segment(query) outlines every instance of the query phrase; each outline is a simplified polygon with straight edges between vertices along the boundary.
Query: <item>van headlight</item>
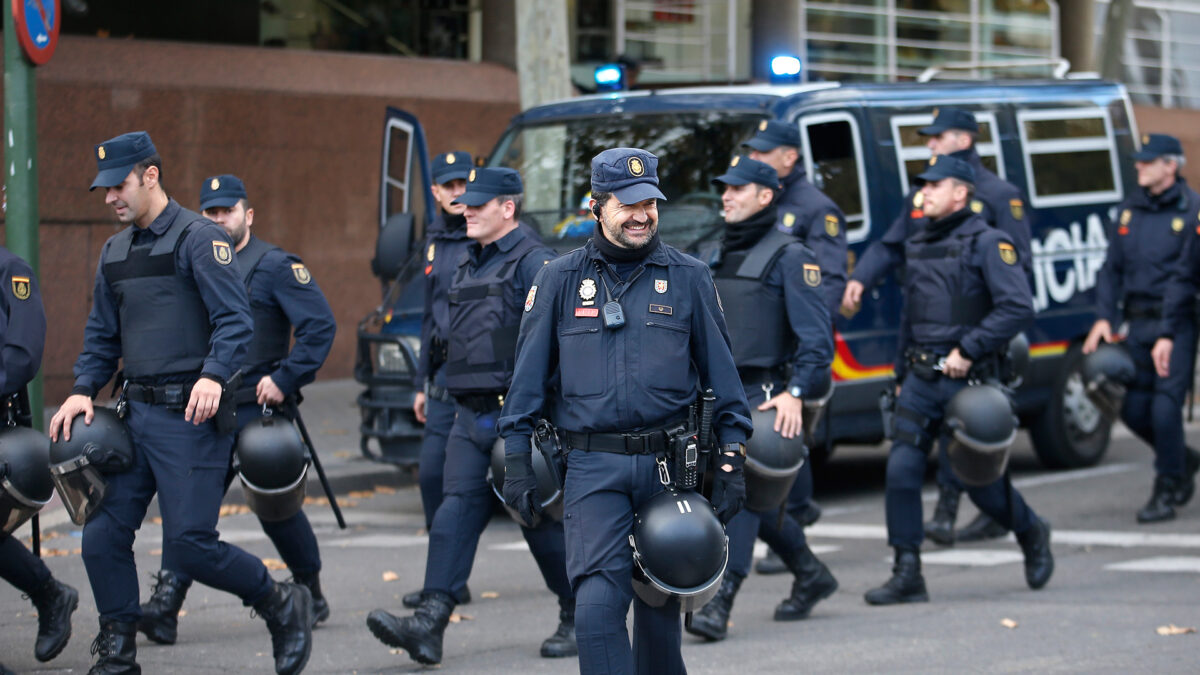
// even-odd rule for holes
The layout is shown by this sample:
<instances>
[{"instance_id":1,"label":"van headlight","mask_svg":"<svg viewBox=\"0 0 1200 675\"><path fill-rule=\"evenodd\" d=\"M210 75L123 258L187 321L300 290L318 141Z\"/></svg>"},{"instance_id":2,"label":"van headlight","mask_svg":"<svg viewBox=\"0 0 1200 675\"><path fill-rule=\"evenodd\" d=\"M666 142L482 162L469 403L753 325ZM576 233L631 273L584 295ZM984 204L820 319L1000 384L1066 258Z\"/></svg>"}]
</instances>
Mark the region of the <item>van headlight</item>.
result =
<instances>
[{"instance_id":1,"label":"van headlight","mask_svg":"<svg viewBox=\"0 0 1200 675\"><path fill-rule=\"evenodd\" d=\"M376 365L378 373L403 374L410 372L408 361L400 344L396 342L386 342L379 345L376 356ZM397 336L399 340L406 344L412 351L414 358L419 358L420 342L418 337L405 335Z\"/></svg>"}]
</instances>

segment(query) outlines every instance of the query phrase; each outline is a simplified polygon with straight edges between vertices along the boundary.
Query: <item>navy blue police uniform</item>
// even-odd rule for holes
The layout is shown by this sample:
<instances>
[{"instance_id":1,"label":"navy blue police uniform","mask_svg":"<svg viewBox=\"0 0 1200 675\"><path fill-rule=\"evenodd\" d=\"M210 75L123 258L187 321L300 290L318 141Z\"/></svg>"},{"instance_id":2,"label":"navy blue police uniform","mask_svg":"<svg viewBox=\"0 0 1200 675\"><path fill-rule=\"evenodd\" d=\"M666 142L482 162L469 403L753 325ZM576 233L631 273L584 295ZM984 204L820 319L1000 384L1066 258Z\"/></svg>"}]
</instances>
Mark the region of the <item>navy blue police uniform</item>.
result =
<instances>
[{"instance_id":1,"label":"navy blue police uniform","mask_svg":"<svg viewBox=\"0 0 1200 675\"><path fill-rule=\"evenodd\" d=\"M1191 386L1196 336L1195 323L1179 318L1191 313L1183 310L1186 301L1176 295L1171 324L1174 343L1168 377L1157 376L1150 353L1157 338L1163 334L1164 301L1173 268L1180 264L1186 241L1196 237L1196 227L1200 225L1200 194L1190 188L1182 176L1177 176L1173 185L1157 196L1140 187L1118 206L1116 222L1110 223L1106 259L1097 276L1096 292L1098 318L1106 320L1116 329L1123 319L1129 323L1125 344L1137 368L1137 377L1127 391L1121 411L1121 419L1140 438L1154 449L1156 474L1172 483L1183 483L1193 471L1188 465L1182 414L1186 393ZM1164 155L1182 155L1182 146L1176 138L1153 133L1143 140L1143 149L1133 155L1137 161L1149 161Z\"/></svg>"},{"instance_id":2,"label":"navy blue police uniform","mask_svg":"<svg viewBox=\"0 0 1200 675\"><path fill-rule=\"evenodd\" d=\"M962 356L973 362L973 368L984 367L1004 350L1009 340L1029 324L1034 315L1030 290L1011 237L988 224L968 207L931 222L905 242L905 308L903 326L911 360L933 364L956 348ZM947 431L941 426L948 401L968 384L968 378L950 378L932 369L908 368L896 406L894 440L888 457L885 500L888 541L896 550L916 555L923 538L921 492L927 455L934 442ZM1016 533L1022 545L1040 531L1040 520L1005 476L986 486L965 488L969 496L980 510ZM918 179L932 181L954 178L970 184L975 175L967 162L940 155ZM889 604L875 601L868 592L868 603ZM1027 549L1027 581L1030 553Z\"/></svg>"},{"instance_id":3,"label":"navy blue police uniform","mask_svg":"<svg viewBox=\"0 0 1200 675\"><path fill-rule=\"evenodd\" d=\"M256 386L263 377L269 377L287 398L271 412L290 416L301 387L312 382L331 349L336 330L336 322L326 298L300 258L251 235L245 245L235 255L249 301L253 327L240 388L233 394L237 412L238 434L251 422L263 416L265 407L257 403ZM278 521L259 521L294 577L310 587L315 599L320 595L314 580L322 567L316 538L305 513L301 510L289 518ZM200 208L232 207L247 196L243 182L234 175L210 176L201 185ZM188 575L178 572L181 563L164 555L163 568L177 573L180 583L187 585L192 581ZM236 474L231 468L225 479L226 490Z\"/></svg>"},{"instance_id":4,"label":"navy blue police uniform","mask_svg":"<svg viewBox=\"0 0 1200 675\"><path fill-rule=\"evenodd\" d=\"M530 454L530 436L538 420L546 415L567 441L564 516L567 544L567 572L576 596L576 628L581 674L682 673L680 605L674 599L655 609L634 596L631 581L633 563L628 539L638 507L663 490L656 471L654 439L663 440L663 430L685 418L703 385L715 391L713 430L721 444L743 443L750 433L749 411L730 351L725 324L709 270L704 264L655 239L642 249L620 249L604 240L600 225L588 244L546 264L529 290L517 345L517 362L500 425L509 462ZM612 193L623 205L664 198L657 186L657 158L643 150L620 148L602 152L592 160L592 194ZM621 328L606 328L599 310L609 296L623 307L625 322ZM634 636L631 648L625 622L631 599L634 603ZM604 450L615 435L626 438L625 452Z\"/></svg>"},{"instance_id":5,"label":"navy blue police uniform","mask_svg":"<svg viewBox=\"0 0 1200 675\"><path fill-rule=\"evenodd\" d=\"M434 516L441 503L446 444L455 416L454 400L446 389L445 370L449 332L449 291L451 281L472 240L467 237L464 216L438 211L424 249L424 268L425 290L418 368L414 378L414 386L426 393L425 421L419 463L419 483L427 532L431 527ZM457 179L466 180L471 169L471 156L465 152L452 152L438 155L432 161L432 177L437 184L445 184Z\"/></svg>"},{"instance_id":6,"label":"navy blue police uniform","mask_svg":"<svg viewBox=\"0 0 1200 675\"><path fill-rule=\"evenodd\" d=\"M487 479L492 453L498 437L497 421L512 377L517 336L522 314L522 302L536 275L555 254L520 225L487 246L473 241L456 269L448 291L447 357L444 366L446 387L455 400L456 412L446 445L442 502L436 511L430 528L423 595L453 607L455 590L463 588L470 574L480 536L491 517L493 493ZM574 614L574 595L567 578L562 523L546 520L536 526L520 528L548 588L558 597L563 620ZM519 195L523 190L519 174L513 169L483 168L470 170L466 191L456 202L480 207L500 195ZM376 625L368 624L379 635Z\"/></svg>"},{"instance_id":7,"label":"navy blue police uniform","mask_svg":"<svg viewBox=\"0 0 1200 675\"><path fill-rule=\"evenodd\" d=\"M152 498L157 494L162 520L165 558L178 561L181 571L206 585L235 594L247 605L275 609L277 596L292 593L292 586L274 583L260 559L219 539L216 528L234 436L219 431L213 419L197 425L183 418L192 385L201 376L226 384L243 363L252 333L251 313L230 239L222 228L171 200L145 229L132 224L105 241L95 277L93 304L86 323L83 349L76 362L73 393L94 397L123 362L128 404L126 422L134 445L133 466L126 472L109 475L107 495L83 528L83 556L103 628L107 622L136 623L141 616L132 544ZM92 188L119 185L138 161L157 155L148 134L136 131L95 146L99 171ZM307 590L303 590L299 613L306 617L312 609ZM266 615L274 637L278 615L272 609Z\"/></svg>"},{"instance_id":8,"label":"navy blue police uniform","mask_svg":"<svg viewBox=\"0 0 1200 675\"><path fill-rule=\"evenodd\" d=\"M832 326L822 287L824 282L817 258L807 246L773 227L777 216L774 202L739 223L727 223L720 258L713 265L713 275L723 306L734 359L748 403L755 407L779 393L815 391L823 385L833 357ZM750 570L755 539L760 536L798 577L792 596L776 613L776 619L804 619L815 602L836 590L836 582L807 546L803 527L789 512L745 510L737 514L727 525L730 552L729 567L719 596L695 616L689 631L711 639L722 636L733 596ZM713 184L738 186L754 183L777 191L779 178L771 166L740 155ZM748 455L754 457L755 443L777 433L773 428L759 428L748 446ZM810 480L806 490L792 491L788 498L804 503L812 497ZM712 612L715 626L707 625Z\"/></svg>"}]
</instances>

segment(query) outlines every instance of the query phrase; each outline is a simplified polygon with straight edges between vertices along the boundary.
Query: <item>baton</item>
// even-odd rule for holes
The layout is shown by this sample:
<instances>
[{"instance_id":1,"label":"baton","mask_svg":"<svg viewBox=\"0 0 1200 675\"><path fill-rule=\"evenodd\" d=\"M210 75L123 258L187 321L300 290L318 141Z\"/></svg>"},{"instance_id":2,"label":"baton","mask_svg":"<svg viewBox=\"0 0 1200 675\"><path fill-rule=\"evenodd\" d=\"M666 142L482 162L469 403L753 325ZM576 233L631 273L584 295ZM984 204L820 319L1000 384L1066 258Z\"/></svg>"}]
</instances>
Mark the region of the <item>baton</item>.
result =
<instances>
[{"instance_id":1,"label":"baton","mask_svg":"<svg viewBox=\"0 0 1200 675\"><path fill-rule=\"evenodd\" d=\"M309 434L300 414L298 404L292 399L289 403L296 424L303 440L309 450L311 459L323 489L329 501L340 529L348 529L335 495L329 483Z\"/></svg>"},{"instance_id":2,"label":"baton","mask_svg":"<svg viewBox=\"0 0 1200 675\"><path fill-rule=\"evenodd\" d=\"M14 393L9 399L7 408L10 423L16 426L33 428L31 408L27 385ZM35 513L31 519L31 550L36 557L41 558L40 513Z\"/></svg>"},{"instance_id":3,"label":"baton","mask_svg":"<svg viewBox=\"0 0 1200 675\"><path fill-rule=\"evenodd\" d=\"M40 537L40 521L39 514L35 513L32 517L31 523L32 535L31 547L33 553L36 557L41 558Z\"/></svg>"}]
</instances>

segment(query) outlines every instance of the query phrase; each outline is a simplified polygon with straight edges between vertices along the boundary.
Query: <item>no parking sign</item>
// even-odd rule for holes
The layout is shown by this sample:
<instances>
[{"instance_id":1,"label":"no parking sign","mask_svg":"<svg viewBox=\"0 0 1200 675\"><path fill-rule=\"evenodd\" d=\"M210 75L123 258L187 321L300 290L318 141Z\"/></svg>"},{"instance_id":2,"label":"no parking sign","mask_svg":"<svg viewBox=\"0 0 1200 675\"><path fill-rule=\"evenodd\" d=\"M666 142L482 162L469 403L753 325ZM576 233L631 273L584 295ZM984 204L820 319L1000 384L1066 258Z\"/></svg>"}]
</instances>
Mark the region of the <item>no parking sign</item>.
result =
<instances>
[{"instance_id":1,"label":"no parking sign","mask_svg":"<svg viewBox=\"0 0 1200 675\"><path fill-rule=\"evenodd\" d=\"M48 62L56 49L61 23L60 0L11 0L15 29L20 44L28 59L35 65L41 65Z\"/></svg>"}]
</instances>

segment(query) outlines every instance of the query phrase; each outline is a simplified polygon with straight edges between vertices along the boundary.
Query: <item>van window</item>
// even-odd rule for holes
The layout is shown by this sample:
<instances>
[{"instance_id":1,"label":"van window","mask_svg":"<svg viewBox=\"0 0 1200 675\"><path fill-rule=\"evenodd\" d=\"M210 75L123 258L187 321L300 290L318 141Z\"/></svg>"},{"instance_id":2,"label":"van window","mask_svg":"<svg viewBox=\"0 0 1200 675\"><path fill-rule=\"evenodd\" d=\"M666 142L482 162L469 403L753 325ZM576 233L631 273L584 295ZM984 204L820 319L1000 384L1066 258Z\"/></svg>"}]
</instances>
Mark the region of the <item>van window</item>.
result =
<instances>
[{"instance_id":1,"label":"van window","mask_svg":"<svg viewBox=\"0 0 1200 675\"><path fill-rule=\"evenodd\" d=\"M890 120L901 180L902 194L906 194L910 188L912 177L923 171L930 156L926 143L929 137L919 135L918 130L931 124L934 116L931 114L896 115ZM975 117L980 129L975 146L983 165L1001 178L1006 180L1006 174L1002 156L995 138L996 119L992 112L976 112Z\"/></svg>"},{"instance_id":2,"label":"van window","mask_svg":"<svg viewBox=\"0 0 1200 675\"><path fill-rule=\"evenodd\" d=\"M1122 200L1122 190L1112 125L1106 109L1098 107L1017 111L1017 119L1022 145L1031 204L1035 207L1049 207L1072 204L1112 202Z\"/></svg>"},{"instance_id":3,"label":"van window","mask_svg":"<svg viewBox=\"0 0 1200 675\"><path fill-rule=\"evenodd\" d=\"M391 118L387 122L382 172L384 179L384 191L381 197L382 202L380 227L384 226L391 217L399 213L413 213L418 232L414 232L415 239L423 236L425 203L419 196L423 194L421 171L414 157L415 128L404 119Z\"/></svg>"},{"instance_id":4,"label":"van window","mask_svg":"<svg viewBox=\"0 0 1200 675\"><path fill-rule=\"evenodd\" d=\"M865 239L869 230L869 200L862 168L862 145L856 121L849 113L827 113L807 116L800 119L801 133L804 144L804 159L808 178L841 208L846 218L847 240L853 242Z\"/></svg>"}]
</instances>

